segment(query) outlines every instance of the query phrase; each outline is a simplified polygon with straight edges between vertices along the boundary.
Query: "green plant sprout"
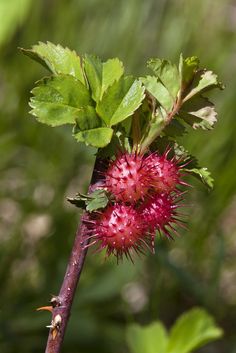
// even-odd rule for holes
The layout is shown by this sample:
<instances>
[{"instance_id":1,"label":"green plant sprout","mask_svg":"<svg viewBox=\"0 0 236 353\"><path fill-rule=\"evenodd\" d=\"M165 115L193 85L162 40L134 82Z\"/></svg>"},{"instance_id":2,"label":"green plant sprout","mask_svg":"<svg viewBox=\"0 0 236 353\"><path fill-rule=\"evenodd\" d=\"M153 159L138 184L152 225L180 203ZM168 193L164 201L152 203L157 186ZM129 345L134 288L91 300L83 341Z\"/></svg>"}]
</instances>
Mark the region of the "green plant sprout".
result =
<instances>
[{"instance_id":1,"label":"green plant sprout","mask_svg":"<svg viewBox=\"0 0 236 353\"><path fill-rule=\"evenodd\" d=\"M144 253L148 250L155 251L155 238L160 233L171 239L185 225L180 211L188 183L183 179L187 173L200 179L208 188L213 188L213 180L207 168L199 166L197 159L177 142L178 137L189 132L188 126L196 129L211 130L218 118L214 105L206 96L214 88L224 89L213 71L200 68L199 60L196 56L185 58L181 54L178 66L169 61L155 58L148 61L147 66L152 75L136 78L130 75L125 75L123 63L117 57L103 62L97 56L89 55L80 56L67 48L47 42L38 44L29 49L21 49L23 53L44 66L51 74L38 81L30 100L31 113L40 122L53 127L69 124L73 126L72 135L77 141L96 148L96 160L88 194L79 194L67 200L84 210L76 236L65 276L59 295L52 298L50 309L52 318L46 352L58 353L61 347L73 299L88 247L94 246L101 250L105 249L106 256L116 256L118 263L124 256L133 261L136 253Z\"/></svg>"}]
</instances>

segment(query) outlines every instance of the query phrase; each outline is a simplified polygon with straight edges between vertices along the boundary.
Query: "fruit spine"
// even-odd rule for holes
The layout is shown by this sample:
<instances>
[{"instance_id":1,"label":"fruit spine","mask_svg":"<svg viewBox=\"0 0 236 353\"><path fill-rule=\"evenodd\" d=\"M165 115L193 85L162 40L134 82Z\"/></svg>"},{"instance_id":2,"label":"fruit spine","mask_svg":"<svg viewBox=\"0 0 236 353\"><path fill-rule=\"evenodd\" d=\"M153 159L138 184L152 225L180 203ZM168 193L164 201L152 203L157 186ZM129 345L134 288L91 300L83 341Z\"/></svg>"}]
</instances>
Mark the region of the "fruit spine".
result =
<instances>
[{"instance_id":1,"label":"fruit spine","mask_svg":"<svg viewBox=\"0 0 236 353\"><path fill-rule=\"evenodd\" d=\"M144 248L150 248L154 253L154 240L156 232L163 233L169 238L173 238L171 233L178 234L175 225L183 225L179 217L178 209L181 205L182 193L179 188L180 185L188 185L182 180L181 167L181 160L175 157L168 159L170 148L162 155L155 153L144 155L125 152L118 155L115 160L111 161L103 175L104 180L103 187L110 195L110 203L104 210L92 213L89 225L88 237L92 240L90 245L97 244L99 249L105 249L108 256L112 254L121 259L124 255L132 259L132 252L139 252L143 253Z\"/></svg>"}]
</instances>

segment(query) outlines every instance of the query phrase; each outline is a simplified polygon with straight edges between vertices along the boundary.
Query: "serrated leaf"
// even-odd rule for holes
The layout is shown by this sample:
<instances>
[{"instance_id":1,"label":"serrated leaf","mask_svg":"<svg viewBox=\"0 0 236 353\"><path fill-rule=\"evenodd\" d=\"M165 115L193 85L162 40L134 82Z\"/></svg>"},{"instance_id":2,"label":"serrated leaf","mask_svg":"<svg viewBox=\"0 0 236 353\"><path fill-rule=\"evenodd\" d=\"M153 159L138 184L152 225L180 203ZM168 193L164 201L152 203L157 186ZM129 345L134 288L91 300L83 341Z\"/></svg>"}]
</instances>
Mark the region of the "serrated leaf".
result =
<instances>
[{"instance_id":1,"label":"serrated leaf","mask_svg":"<svg viewBox=\"0 0 236 353\"><path fill-rule=\"evenodd\" d=\"M144 97L144 88L140 81L136 80L130 76L126 77L121 77L119 81L115 82L111 87L109 87L103 96L102 100L98 104L96 110L99 115L104 121L108 126L113 126L124 120L135 112L141 104Z\"/></svg>"},{"instance_id":2,"label":"serrated leaf","mask_svg":"<svg viewBox=\"0 0 236 353\"><path fill-rule=\"evenodd\" d=\"M105 208L107 205L109 201L105 190L97 190L87 196L90 196L86 202L86 209L88 212L92 212L96 210Z\"/></svg>"},{"instance_id":3,"label":"serrated leaf","mask_svg":"<svg viewBox=\"0 0 236 353\"><path fill-rule=\"evenodd\" d=\"M189 152L181 145L180 145L176 142L174 142L173 147L175 154L177 158L181 158L183 161L187 159L189 155Z\"/></svg>"},{"instance_id":4,"label":"serrated leaf","mask_svg":"<svg viewBox=\"0 0 236 353\"><path fill-rule=\"evenodd\" d=\"M92 97L97 103L101 99L104 93L107 89L110 86L122 76L124 71L123 65L121 61L117 58L111 59L103 63L97 56L89 55L85 55L84 60L84 67L85 71L89 84L92 93Z\"/></svg>"},{"instance_id":5,"label":"serrated leaf","mask_svg":"<svg viewBox=\"0 0 236 353\"><path fill-rule=\"evenodd\" d=\"M102 148L106 146L110 143L113 133L113 129L106 127L101 127L99 128L91 129L78 132L74 134L74 136L78 142L83 142L87 145L90 145L97 148Z\"/></svg>"},{"instance_id":6,"label":"serrated leaf","mask_svg":"<svg viewBox=\"0 0 236 353\"><path fill-rule=\"evenodd\" d=\"M99 57L91 55L85 55L83 59L84 68L87 79L91 90L92 98L97 102L99 101L101 92L102 72L102 62Z\"/></svg>"},{"instance_id":7,"label":"serrated leaf","mask_svg":"<svg viewBox=\"0 0 236 353\"><path fill-rule=\"evenodd\" d=\"M68 201L76 206L76 207L84 209L89 212L92 212L99 209L104 208L106 207L109 201L105 190L103 189L99 189L94 191L94 192L87 195L79 193L73 198L67 198Z\"/></svg>"},{"instance_id":8,"label":"serrated leaf","mask_svg":"<svg viewBox=\"0 0 236 353\"><path fill-rule=\"evenodd\" d=\"M71 50L67 48L64 48L60 45L56 45L50 42L45 43L39 42L39 44L33 46L32 49L21 49L23 53L38 62L46 68L51 72L56 75L61 74L71 75L75 77L79 80L84 84L85 83L84 78L80 57L76 53L76 52Z\"/></svg>"},{"instance_id":9,"label":"serrated leaf","mask_svg":"<svg viewBox=\"0 0 236 353\"><path fill-rule=\"evenodd\" d=\"M80 131L93 129L96 128L101 127L102 123L101 119L100 119L96 113L95 108L92 106L87 106L80 109L77 114L76 121L76 125L74 129L74 133L76 133Z\"/></svg>"},{"instance_id":10,"label":"serrated leaf","mask_svg":"<svg viewBox=\"0 0 236 353\"><path fill-rule=\"evenodd\" d=\"M196 73L199 66L199 60L197 56L188 57L184 59L181 53L180 58L179 65L179 69L181 80L181 85L183 89L190 84Z\"/></svg>"},{"instance_id":11,"label":"serrated leaf","mask_svg":"<svg viewBox=\"0 0 236 353\"><path fill-rule=\"evenodd\" d=\"M214 105L206 98L201 96L197 96L192 99L184 104L181 109L179 113L179 116L187 123L195 129L200 128L204 129L202 130L207 130L212 129L214 125L217 120L217 113L216 113Z\"/></svg>"},{"instance_id":12,"label":"serrated leaf","mask_svg":"<svg viewBox=\"0 0 236 353\"><path fill-rule=\"evenodd\" d=\"M195 115L197 117L201 119L201 122L196 122L192 125L194 129L201 128L205 130L207 130L212 129L214 125L217 120L217 111L216 113L215 108L212 104L212 106L208 106L199 110L195 112L190 112L191 115Z\"/></svg>"},{"instance_id":13,"label":"serrated leaf","mask_svg":"<svg viewBox=\"0 0 236 353\"><path fill-rule=\"evenodd\" d=\"M208 170L207 168L191 168L193 169L184 168L184 170L197 178L201 181L208 187L211 189L213 188L213 184L214 180L211 176L211 174Z\"/></svg>"},{"instance_id":14,"label":"serrated leaf","mask_svg":"<svg viewBox=\"0 0 236 353\"><path fill-rule=\"evenodd\" d=\"M107 89L109 87L116 81L118 81L123 74L124 73L124 69L123 64L118 58L113 58L115 59L110 59L107 61L103 63L103 69L102 80L101 93L100 100Z\"/></svg>"},{"instance_id":15,"label":"serrated leaf","mask_svg":"<svg viewBox=\"0 0 236 353\"><path fill-rule=\"evenodd\" d=\"M67 197L67 201L79 208L83 209L84 211L86 208L86 202L85 204L86 198L80 196L83 194L77 194L75 197L71 198L72 197Z\"/></svg>"},{"instance_id":16,"label":"serrated leaf","mask_svg":"<svg viewBox=\"0 0 236 353\"><path fill-rule=\"evenodd\" d=\"M224 88L222 84L223 83L219 83L218 76L211 71L204 70L197 75L195 75L195 78L193 84L194 87L187 95L183 100L184 102L196 95L212 89L214 88L218 88L222 89Z\"/></svg>"},{"instance_id":17,"label":"serrated leaf","mask_svg":"<svg viewBox=\"0 0 236 353\"><path fill-rule=\"evenodd\" d=\"M164 59L163 60L156 58L148 61L147 65L155 74L168 91L171 96L172 96L173 100L175 100L180 89L180 78L178 70L175 64L173 64L169 61Z\"/></svg>"},{"instance_id":18,"label":"serrated leaf","mask_svg":"<svg viewBox=\"0 0 236 353\"><path fill-rule=\"evenodd\" d=\"M128 326L126 334L127 340L128 345L132 353L165 353L167 345L168 340L168 336L165 328L161 322L155 322L151 324L143 327L135 324Z\"/></svg>"},{"instance_id":19,"label":"serrated leaf","mask_svg":"<svg viewBox=\"0 0 236 353\"><path fill-rule=\"evenodd\" d=\"M173 328L171 329L167 348L166 353L189 353L196 349L201 347L207 343L215 340L221 337L223 333L221 329L217 327L213 319L205 310L201 309L193 309L180 317L176 322Z\"/></svg>"},{"instance_id":20,"label":"serrated leaf","mask_svg":"<svg viewBox=\"0 0 236 353\"><path fill-rule=\"evenodd\" d=\"M182 116L186 123L190 125L195 129L200 128L204 130L209 130L213 128L214 124L217 120L217 114L214 107L212 106L208 106L206 107L194 112L185 113L185 115L183 112Z\"/></svg>"},{"instance_id":21,"label":"serrated leaf","mask_svg":"<svg viewBox=\"0 0 236 353\"><path fill-rule=\"evenodd\" d=\"M150 92L152 96L156 98L160 105L164 108L167 113L171 111L173 107L174 103L174 100L172 96L171 96L166 88L156 77L152 76L147 76L140 79L143 83L148 92Z\"/></svg>"},{"instance_id":22,"label":"serrated leaf","mask_svg":"<svg viewBox=\"0 0 236 353\"><path fill-rule=\"evenodd\" d=\"M32 109L30 113L36 117L41 122L53 126L57 126L65 124L73 124L78 114L79 109L92 104L89 92L85 86L78 80L72 76L66 75L62 75L56 76L47 77L38 82L38 86L33 89L32 92L34 96L30 100L30 106Z\"/></svg>"}]
</instances>

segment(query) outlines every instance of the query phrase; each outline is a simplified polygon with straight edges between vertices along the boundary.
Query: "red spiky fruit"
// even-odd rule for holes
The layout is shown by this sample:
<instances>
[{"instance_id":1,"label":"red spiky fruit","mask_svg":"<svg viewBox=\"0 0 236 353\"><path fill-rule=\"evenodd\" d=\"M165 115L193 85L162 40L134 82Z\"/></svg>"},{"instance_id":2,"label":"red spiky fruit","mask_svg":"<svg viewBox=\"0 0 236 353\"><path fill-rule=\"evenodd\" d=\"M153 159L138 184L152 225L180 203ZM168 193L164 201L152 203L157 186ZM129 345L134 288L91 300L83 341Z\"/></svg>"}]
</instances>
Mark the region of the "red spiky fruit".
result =
<instances>
[{"instance_id":1,"label":"red spiky fruit","mask_svg":"<svg viewBox=\"0 0 236 353\"><path fill-rule=\"evenodd\" d=\"M178 234L176 230L173 226L175 224L181 225L181 221L176 217L178 217L178 213L176 209L181 206L177 203L180 201L180 198L170 194L162 193L160 194L155 194L151 196L140 206L139 211L142 216L144 224L146 224L146 231L148 231L154 236L156 231L163 232L168 238L172 238L171 231L172 231L176 234Z\"/></svg>"},{"instance_id":2,"label":"red spiky fruit","mask_svg":"<svg viewBox=\"0 0 236 353\"><path fill-rule=\"evenodd\" d=\"M176 189L177 185L185 183L180 180L180 171L181 167L178 164L178 162L175 157L170 160L167 158L169 150L161 156L155 153L151 155L147 158L149 170L149 172L152 177L152 185L156 192L161 193L168 193Z\"/></svg>"},{"instance_id":3,"label":"red spiky fruit","mask_svg":"<svg viewBox=\"0 0 236 353\"><path fill-rule=\"evenodd\" d=\"M100 249L106 248L108 255L114 254L119 260L124 255L127 257L131 258L131 254L130 251L141 252L144 246L148 246L146 240L148 241L149 236L144 235L144 229L143 220L139 213L134 209L132 205L115 204L107 207L103 212L99 213L92 227L91 233L94 240L91 244L98 243L100 244Z\"/></svg>"},{"instance_id":4,"label":"red spiky fruit","mask_svg":"<svg viewBox=\"0 0 236 353\"><path fill-rule=\"evenodd\" d=\"M134 153L124 153L116 158L110 165L106 173L106 188L114 195L116 200L125 202L134 203L140 199L144 198L150 188L151 178L148 172L148 166L146 158L142 155Z\"/></svg>"}]
</instances>

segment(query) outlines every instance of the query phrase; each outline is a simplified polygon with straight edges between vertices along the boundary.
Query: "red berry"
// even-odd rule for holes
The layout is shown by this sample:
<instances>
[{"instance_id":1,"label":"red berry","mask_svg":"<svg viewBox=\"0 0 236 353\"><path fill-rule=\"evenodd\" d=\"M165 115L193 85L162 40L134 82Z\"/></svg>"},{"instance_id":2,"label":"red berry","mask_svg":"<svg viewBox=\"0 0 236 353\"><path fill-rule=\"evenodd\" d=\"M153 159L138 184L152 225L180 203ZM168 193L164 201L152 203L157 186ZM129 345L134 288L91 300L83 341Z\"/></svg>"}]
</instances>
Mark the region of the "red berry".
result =
<instances>
[{"instance_id":1,"label":"red berry","mask_svg":"<svg viewBox=\"0 0 236 353\"><path fill-rule=\"evenodd\" d=\"M110 163L106 171L102 174L103 178L101 186L111 193L110 205L100 212L94 212L88 222L88 238L93 240L88 246L95 244L99 245L99 249L106 249L107 255L115 255L119 261L124 255L132 260L131 252L143 252L144 246L154 251L154 239L156 231L163 232L167 237L172 238L171 233L178 234L174 226L176 224L183 227L182 221L178 219L179 214L176 209L179 207L178 202L181 198L181 194L177 187L179 184L188 185L181 180L180 174L181 170L180 161L174 156L170 161L168 158L169 149L162 156L155 153L145 156L135 153L123 153Z\"/></svg>"},{"instance_id":2,"label":"red berry","mask_svg":"<svg viewBox=\"0 0 236 353\"><path fill-rule=\"evenodd\" d=\"M114 160L110 165L106 173L106 181L105 183L108 190L114 195L116 200L125 202L134 203L140 199L143 199L147 193L150 187L151 178L148 171L148 166L147 161L145 156L132 153L133 154L124 153Z\"/></svg>"},{"instance_id":3,"label":"red berry","mask_svg":"<svg viewBox=\"0 0 236 353\"><path fill-rule=\"evenodd\" d=\"M176 189L177 184L181 184L182 182L180 179L180 165L179 167L175 158L168 160L167 157L168 153L162 154L164 155L152 154L147 158L148 162L149 171L152 176L152 185L155 190L160 193L168 193Z\"/></svg>"},{"instance_id":4,"label":"red berry","mask_svg":"<svg viewBox=\"0 0 236 353\"><path fill-rule=\"evenodd\" d=\"M162 231L167 237L172 238L171 231L178 233L172 225L176 223L181 225L180 221L176 218L178 215L175 208L179 207L178 200L173 195L167 194L161 193L163 194L157 194L153 195L148 199L141 205L139 210L143 218L143 221L146 226L146 230L150 232L154 236L156 231Z\"/></svg>"},{"instance_id":5,"label":"red berry","mask_svg":"<svg viewBox=\"0 0 236 353\"><path fill-rule=\"evenodd\" d=\"M149 244L145 242L151 236L145 236L143 231L144 229L142 218L138 212L133 207L122 204L115 204L107 207L103 212L99 214L94 223L91 230L91 238L95 238L94 243L100 243L100 249L106 248L108 255L115 254L119 260L124 254L130 258L131 258L130 250L133 250L137 252L142 252L143 247Z\"/></svg>"}]
</instances>

